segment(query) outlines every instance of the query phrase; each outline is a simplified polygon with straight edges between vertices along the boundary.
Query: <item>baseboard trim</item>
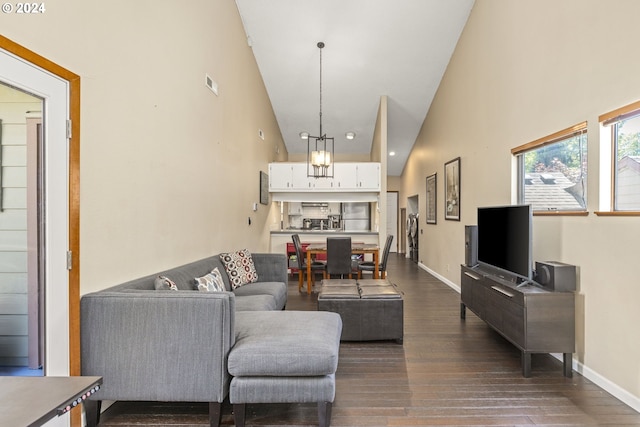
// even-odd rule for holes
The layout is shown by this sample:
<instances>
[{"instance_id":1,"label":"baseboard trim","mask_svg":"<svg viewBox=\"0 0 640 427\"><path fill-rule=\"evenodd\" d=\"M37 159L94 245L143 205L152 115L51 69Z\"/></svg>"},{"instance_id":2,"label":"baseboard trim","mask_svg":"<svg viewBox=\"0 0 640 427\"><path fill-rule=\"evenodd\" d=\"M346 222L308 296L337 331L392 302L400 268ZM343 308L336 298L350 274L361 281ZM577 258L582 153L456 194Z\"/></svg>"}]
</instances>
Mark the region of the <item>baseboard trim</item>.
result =
<instances>
[{"instance_id":1,"label":"baseboard trim","mask_svg":"<svg viewBox=\"0 0 640 427\"><path fill-rule=\"evenodd\" d=\"M573 358L572 365L573 370L580 374L636 411L640 413L640 397L633 395L605 377ZM452 282L445 277L436 272L422 263L418 263L419 267L434 276L459 293L461 292L460 286ZM562 362L563 359L562 354L552 354L552 356Z\"/></svg>"},{"instance_id":2,"label":"baseboard trim","mask_svg":"<svg viewBox=\"0 0 640 427\"><path fill-rule=\"evenodd\" d=\"M573 358L573 369L621 401L639 413L640 413L640 397L634 395L630 393L605 377L576 360ZM562 360L561 355L558 360Z\"/></svg>"},{"instance_id":3,"label":"baseboard trim","mask_svg":"<svg viewBox=\"0 0 640 427\"><path fill-rule=\"evenodd\" d=\"M461 291L460 287L456 284L425 265L421 263L418 263L418 266L443 282L453 289L457 292L460 293Z\"/></svg>"}]
</instances>

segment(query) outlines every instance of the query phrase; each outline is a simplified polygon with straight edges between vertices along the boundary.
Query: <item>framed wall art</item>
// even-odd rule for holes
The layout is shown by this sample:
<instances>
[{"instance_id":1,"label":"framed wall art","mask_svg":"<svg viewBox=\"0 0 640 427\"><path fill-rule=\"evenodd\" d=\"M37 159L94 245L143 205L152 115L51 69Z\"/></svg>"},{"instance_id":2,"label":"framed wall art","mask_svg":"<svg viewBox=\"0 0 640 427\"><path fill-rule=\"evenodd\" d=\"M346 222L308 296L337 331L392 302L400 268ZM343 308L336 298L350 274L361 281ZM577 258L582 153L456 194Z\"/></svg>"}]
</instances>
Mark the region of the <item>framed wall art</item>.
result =
<instances>
[{"instance_id":1,"label":"framed wall art","mask_svg":"<svg viewBox=\"0 0 640 427\"><path fill-rule=\"evenodd\" d=\"M445 220L451 220L460 221L460 195L461 161L460 157L459 157L445 163L445 182L444 186L445 194Z\"/></svg>"},{"instance_id":2,"label":"framed wall art","mask_svg":"<svg viewBox=\"0 0 640 427\"><path fill-rule=\"evenodd\" d=\"M437 222L437 174L435 173L426 177L426 224L436 224Z\"/></svg>"},{"instance_id":3,"label":"framed wall art","mask_svg":"<svg viewBox=\"0 0 640 427\"><path fill-rule=\"evenodd\" d=\"M261 171L260 172L260 194L260 203L264 205L267 205L269 201L269 194L268 190L269 186L268 180L268 176L265 172Z\"/></svg>"}]
</instances>

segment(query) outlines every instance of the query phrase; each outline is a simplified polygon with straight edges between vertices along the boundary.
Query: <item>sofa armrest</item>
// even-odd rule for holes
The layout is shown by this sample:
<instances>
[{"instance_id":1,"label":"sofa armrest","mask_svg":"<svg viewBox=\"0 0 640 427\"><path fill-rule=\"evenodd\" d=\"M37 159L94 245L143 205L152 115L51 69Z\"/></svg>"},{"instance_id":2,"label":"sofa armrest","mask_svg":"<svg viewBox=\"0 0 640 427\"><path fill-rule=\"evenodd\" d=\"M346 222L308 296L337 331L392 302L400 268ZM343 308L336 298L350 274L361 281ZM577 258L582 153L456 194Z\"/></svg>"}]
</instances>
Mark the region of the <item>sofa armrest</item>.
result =
<instances>
[{"instance_id":1,"label":"sofa armrest","mask_svg":"<svg viewBox=\"0 0 640 427\"><path fill-rule=\"evenodd\" d=\"M255 266L259 282L281 282L287 284L288 282L288 269L287 258L285 254L273 253L252 253L252 258Z\"/></svg>"},{"instance_id":2,"label":"sofa armrest","mask_svg":"<svg viewBox=\"0 0 640 427\"><path fill-rule=\"evenodd\" d=\"M82 375L95 375L104 377L102 388L91 398L103 400L195 401L204 402L222 402L228 393L229 376L227 370L227 356L235 341L234 324L235 296L230 292L208 293L192 291L150 291L116 292L102 291L83 296L81 300L81 355Z\"/></svg>"}]
</instances>

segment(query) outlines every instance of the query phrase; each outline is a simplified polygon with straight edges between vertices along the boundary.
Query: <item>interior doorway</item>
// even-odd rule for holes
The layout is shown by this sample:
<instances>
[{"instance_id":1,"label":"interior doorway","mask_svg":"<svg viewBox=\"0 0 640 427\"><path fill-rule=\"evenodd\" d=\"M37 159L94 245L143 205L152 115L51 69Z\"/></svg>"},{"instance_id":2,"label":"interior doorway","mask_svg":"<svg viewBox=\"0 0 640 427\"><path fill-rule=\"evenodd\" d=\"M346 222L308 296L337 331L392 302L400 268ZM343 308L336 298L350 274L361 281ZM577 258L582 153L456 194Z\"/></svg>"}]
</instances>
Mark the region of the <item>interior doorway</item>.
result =
<instances>
[{"instance_id":1,"label":"interior doorway","mask_svg":"<svg viewBox=\"0 0 640 427\"><path fill-rule=\"evenodd\" d=\"M396 191L387 191L387 201L386 205L387 209L386 222L386 230L387 236L392 235L393 237L393 241L389 252L398 252L398 203L399 193Z\"/></svg>"},{"instance_id":2,"label":"interior doorway","mask_svg":"<svg viewBox=\"0 0 640 427\"><path fill-rule=\"evenodd\" d=\"M407 198L407 235L409 255L413 262L418 263L419 261L419 195L415 195Z\"/></svg>"},{"instance_id":3,"label":"interior doorway","mask_svg":"<svg viewBox=\"0 0 640 427\"><path fill-rule=\"evenodd\" d=\"M41 244L46 252L46 261L44 272L46 278L44 316L44 376L80 375L80 355L79 310L80 296L79 281L80 237L79 233L80 185L80 77L50 60L0 35L0 81L38 96L44 100L42 133L44 149L43 179L46 183L46 188L44 212L47 225L44 240ZM72 410L70 416L65 414L47 423L56 426L81 425L81 412Z\"/></svg>"},{"instance_id":4,"label":"interior doorway","mask_svg":"<svg viewBox=\"0 0 640 427\"><path fill-rule=\"evenodd\" d=\"M44 334L44 254L42 242L44 237L44 213L40 209L44 204L43 197L45 193L40 168L43 163L43 138L42 117L44 102L42 98L0 82L0 326L0 375L38 376L43 374Z\"/></svg>"},{"instance_id":5,"label":"interior doorway","mask_svg":"<svg viewBox=\"0 0 640 427\"><path fill-rule=\"evenodd\" d=\"M406 221L407 219L406 208L400 208L400 218L399 223L400 227L399 238L400 236L399 247L399 253L403 254L407 254L407 225Z\"/></svg>"}]
</instances>

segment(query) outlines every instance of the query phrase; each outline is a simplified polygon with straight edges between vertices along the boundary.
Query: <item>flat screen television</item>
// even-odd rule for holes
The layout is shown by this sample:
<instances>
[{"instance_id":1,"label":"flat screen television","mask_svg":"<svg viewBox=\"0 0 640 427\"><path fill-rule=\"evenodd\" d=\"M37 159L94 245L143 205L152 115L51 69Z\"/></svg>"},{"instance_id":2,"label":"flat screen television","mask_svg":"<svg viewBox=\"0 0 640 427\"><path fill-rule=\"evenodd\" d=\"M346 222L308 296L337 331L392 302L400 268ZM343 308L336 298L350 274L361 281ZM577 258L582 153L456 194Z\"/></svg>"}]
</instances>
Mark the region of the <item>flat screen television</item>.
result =
<instances>
[{"instance_id":1,"label":"flat screen television","mask_svg":"<svg viewBox=\"0 0 640 427\"><path fill-rule=\"evenodd\" d=\"M510 206L482 207L478 208L477 215L478 249L478 264L496 269L500 272L505 273L504 277L521 279L522 284L532 282L532 205L512 205Z\"/></svg>"}]
</instances>

